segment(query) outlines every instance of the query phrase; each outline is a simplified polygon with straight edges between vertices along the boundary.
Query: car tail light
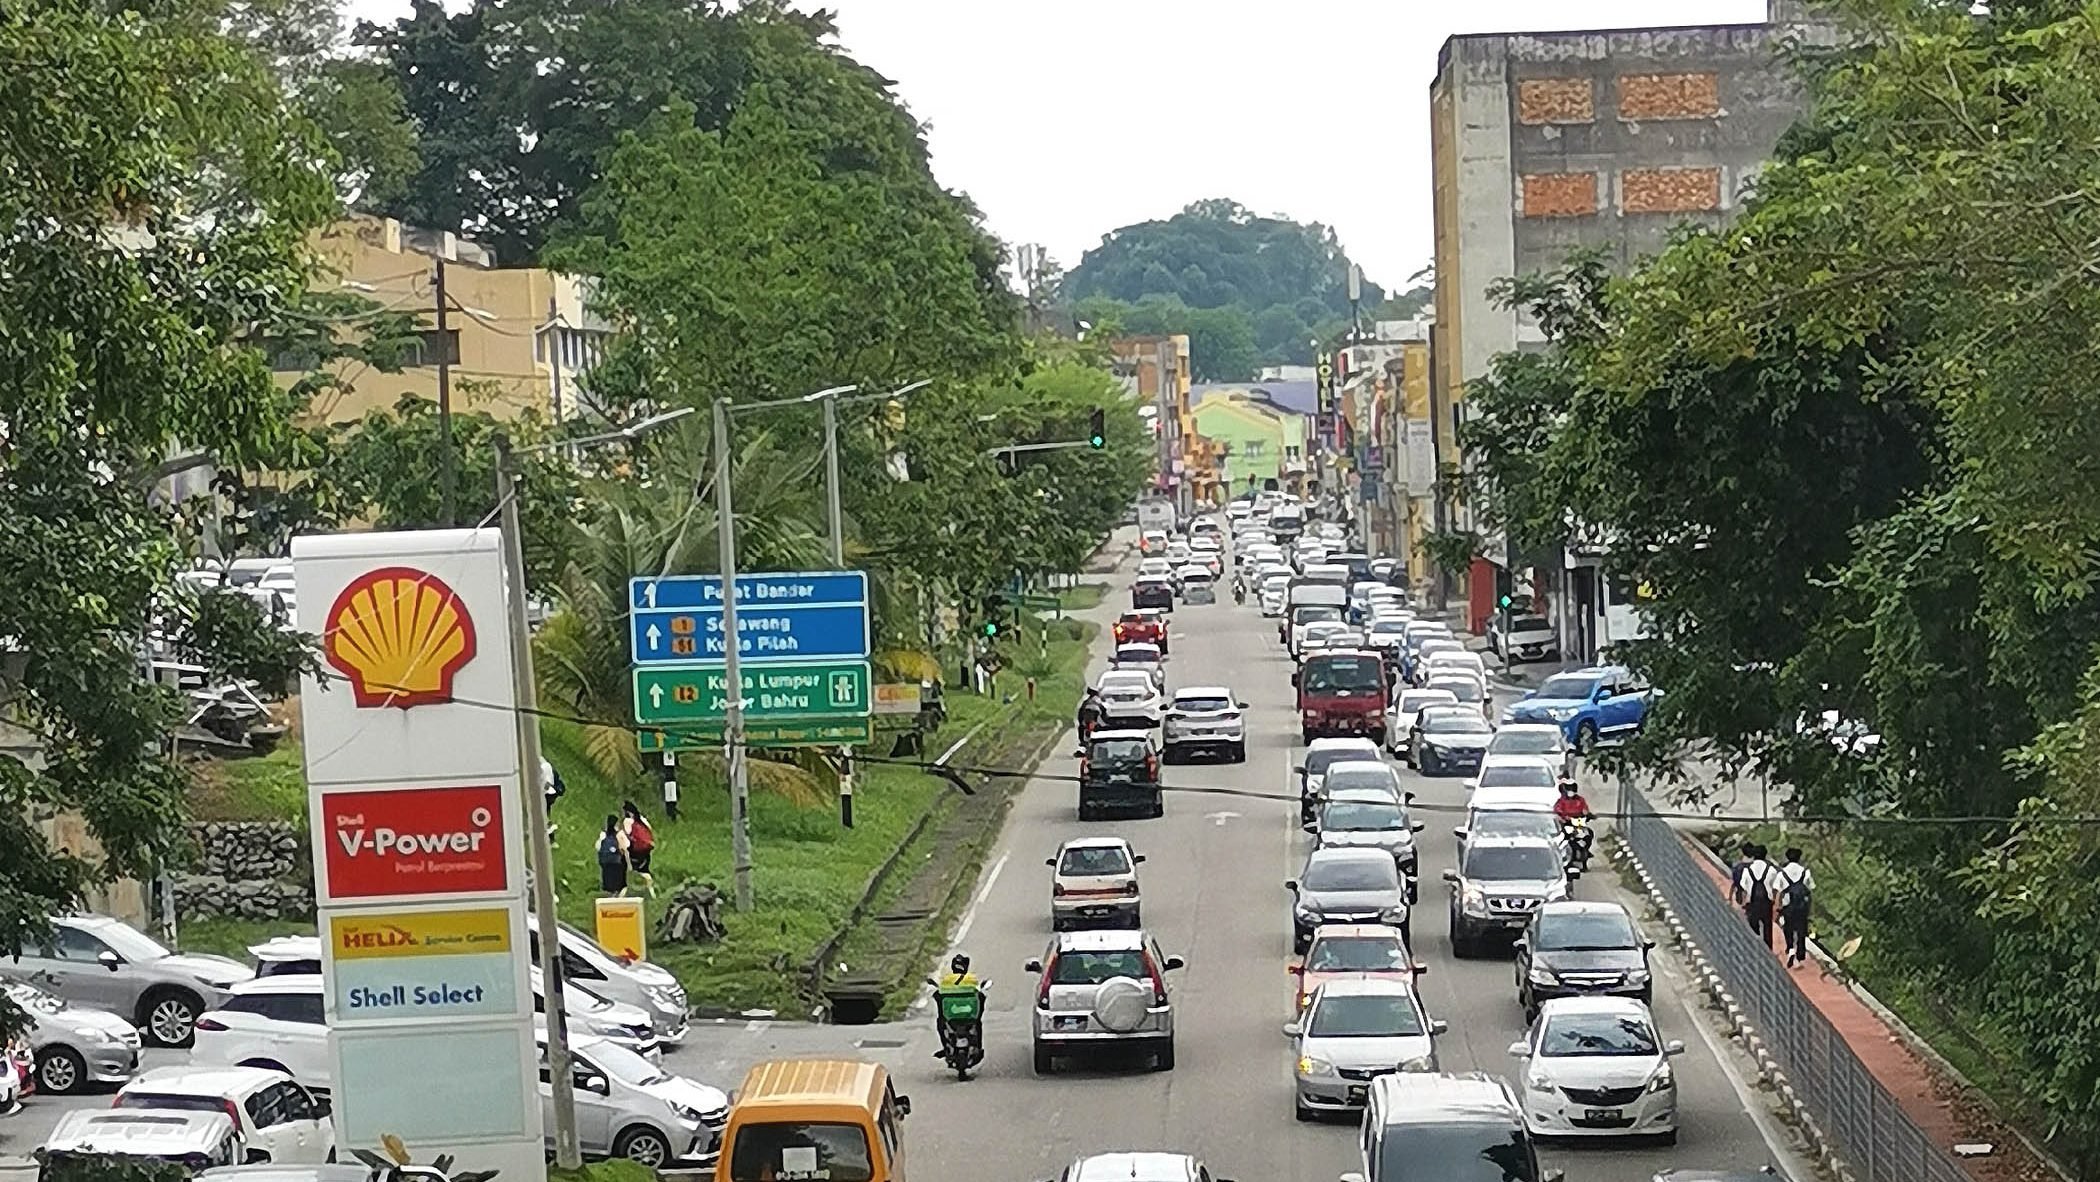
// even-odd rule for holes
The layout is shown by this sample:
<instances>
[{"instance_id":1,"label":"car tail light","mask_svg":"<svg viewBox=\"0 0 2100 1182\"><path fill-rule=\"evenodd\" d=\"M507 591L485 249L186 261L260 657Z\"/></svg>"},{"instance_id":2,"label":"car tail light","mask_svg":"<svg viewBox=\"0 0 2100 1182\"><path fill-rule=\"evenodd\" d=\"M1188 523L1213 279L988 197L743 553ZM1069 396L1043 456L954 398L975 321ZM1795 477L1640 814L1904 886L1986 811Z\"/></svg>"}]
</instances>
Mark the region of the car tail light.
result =
<instances>
[{"instance_id":1,"label":"car tail light","mask_svg":"<svg viewBox=\"0 0 2100 1182\"><path fill-rule=\"evenodd\" d=\"M1037 1008L1046 1010L1050 1008L1050 998L1051 986L1056 967L1056 960L1054 958L1045 964L1039 985L1036 1001Z\"/></svg>"},{"instance_id":2,"label":"car tail light","mask_svg":"<svg viewBox=\"0 0 2100 1182\"><path fill-rule=\"evenodd\" d=\"M1134 897L1139 894L1139 886L1136 881L1132 881L1125 884L1124 890L1124 894Z\"/></svg>"},{"instance_id":3,"label":"car tail light","mask_svg":"<svg viewBox=\"0 0 2100 1182\"><path fill-rule=\"evenodd\" d=\"M1153 1006L1165 1006L1168 1000L1164 978L1156 962L1148 955L1146 959L1147 967L1155 992Z\"/></svg>"},{"instance_id":4,"label":"car tail light","mask_svg":"<svg viewBox=\"0 0 2100 1182\"><path fill-rule=\"evenodd\" d=\"M1067 893L1065 887L1061 884L1053 884L1053 897L1062 897Z\"/></svg>"},{"instance_id":5,"label":"car tail light","mask_svg":"<svg viewBox=\"0 0 2100 1182\"><path fill-rule=\"evenodd\" d=\"M209 1032L222 1032L230 1029L222 1022L212 1017L204 1017L197 1020L194 1024L194 1029Z\"/></svg>"},{"instance_id":6,"label":"car tail light","mask_svg":"<svg viewBox=\"0 0 2100 1182\"><path fill-rule=\"evenodd\" d=\"M236 1129L242 1128L242 1118L240 1108L230 1099L224 1099L221 1104L221 1108L229 1117Z\"/></svg>"},{"instance_id":7,"label":"car tail light","mask_svg":"<svg viewBox=\"0 0 2100 1182\"><path fill-rule=\"evenodd\" d=\"M1156 779L1158 775L1158 761L1156 756L1152 755L1148 755L1146 759L1146 772L1148 779Z\"/></svg>"}]
</instances>

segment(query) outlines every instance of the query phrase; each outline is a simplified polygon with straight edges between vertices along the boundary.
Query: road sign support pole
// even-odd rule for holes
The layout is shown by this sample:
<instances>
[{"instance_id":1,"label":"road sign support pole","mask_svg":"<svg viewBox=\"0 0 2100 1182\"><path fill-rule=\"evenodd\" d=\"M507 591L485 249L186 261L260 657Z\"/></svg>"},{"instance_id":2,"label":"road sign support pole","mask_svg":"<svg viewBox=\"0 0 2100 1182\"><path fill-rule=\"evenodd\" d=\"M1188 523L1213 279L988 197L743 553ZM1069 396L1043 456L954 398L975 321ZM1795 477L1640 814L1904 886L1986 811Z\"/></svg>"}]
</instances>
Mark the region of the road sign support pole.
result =
<instances>
[{"instance_id":1,"label":"road sign support pole","mask_svg":"<svg viewBox=\"0 0 2100 1182\"><path fill-rule=\"evenodd\" d=\"M842 499L838 437L837 408L837 395L832 395L823 400L823 427L825 435L825 458L829 532L832 564L843 570L846 566L843 542Z\"/></svg>"},{"instance_id":2,"label":"road sign support pole","mask_svg":"<svg viewBox=\"0 0 2100 1182\"><path fill-rule=\"evenodd\" d=\"M733 467L731 451L730 412L728 399L717 399L713 405L713 428L716 457L716 493L724 640L726 693L724 727L724 751L731 798L731 833L735 908L739 913L752 910L752 853L749 830L749 789L745 747L739 636L737 621L737 555L731 485Z\"/></svg>"},{"instance_id":3,"label":"road sign support pole","mask_svg":"<svg viewBox=\"0 0 2100 1182\"><path fill-rule=\"evenodd\" d=\"M494 435L502 542L507 577L510 639L513 651L521 791L527 815L527 846L532 873L533 904L540 930L538 958L546 996L547 1052L555 1137L555 1164L566 1171L581 1168L571 1061L565 1015L562 966L559 951L552 856L545 785L540 782L539 720L526 593L521 526L510 441L504 433Z\"/></svg>"}]
</instances>

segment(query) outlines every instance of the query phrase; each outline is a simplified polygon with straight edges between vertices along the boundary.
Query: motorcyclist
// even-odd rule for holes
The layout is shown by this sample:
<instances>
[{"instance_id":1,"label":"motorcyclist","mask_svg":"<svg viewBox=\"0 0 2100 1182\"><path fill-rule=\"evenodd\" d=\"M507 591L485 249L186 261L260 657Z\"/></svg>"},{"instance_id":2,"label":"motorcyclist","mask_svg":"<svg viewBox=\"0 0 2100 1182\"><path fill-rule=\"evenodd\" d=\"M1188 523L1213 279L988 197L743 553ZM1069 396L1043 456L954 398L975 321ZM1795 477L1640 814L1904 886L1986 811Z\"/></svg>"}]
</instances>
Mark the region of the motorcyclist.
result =
<instances>
[{"instance_id":1,"label":"motorcyclist","mask_svg":"<svg viewBox=\"0 0 2100 1182\"><path fill-rule=\"evenodd\" d=\"M967 954L958 952L951 959L949 973L943 975L934 982L936 993L967 992L982 994L983 983L971 970L971 962ZM936 1058L945 1058L947 1054L948 1022L938 1005L936 1009L937 1032L941 1037L942 1047L934 1053Z\"/></svg>"},{"instance_id":2,"label":"motorcyclist","mask_svg":"<svg viewBox=\"0 0 2100 1182\"><path fill-rule=\"evenodd\" d=\"M1554 814L1565 826L1577 819L1589 820L1593 815L1589 805L1581 793L1578 784L1571 779L1562 779L1559 785L1560 797L1554 802Z\"/></svg>"},{"instance_id":3,"label":"motorcyclist","mask_svg":"<svg viewBox=\"0 0 2100 1182\"><path fill-rule=\"evenodd\" d=\"M1082 738L1090 737L1091 733L1104 723L1106 716L1106 708L1097 687L1089 687L1085 696L1078 709L1077 722L1078 729ZM958 958L964 961L967 966L967 958Z\"/></svg>"}]
</instances>

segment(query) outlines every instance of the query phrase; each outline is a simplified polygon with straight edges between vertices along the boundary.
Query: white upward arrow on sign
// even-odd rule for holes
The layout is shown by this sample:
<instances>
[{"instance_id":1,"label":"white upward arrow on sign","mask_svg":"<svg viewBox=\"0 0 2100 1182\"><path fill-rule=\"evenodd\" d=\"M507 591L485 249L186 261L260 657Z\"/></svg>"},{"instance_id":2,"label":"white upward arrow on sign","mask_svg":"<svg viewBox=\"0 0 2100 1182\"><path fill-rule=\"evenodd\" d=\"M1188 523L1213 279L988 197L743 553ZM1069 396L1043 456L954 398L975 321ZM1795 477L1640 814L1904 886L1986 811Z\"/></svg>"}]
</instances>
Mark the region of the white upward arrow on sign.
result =
<instances>
[{"instance_id":1,"label":"white upward arrow on sign","mask_svg":"<svg viewBox=\"0 0 2100 1182\"><path fill-rule=\"evenodd\" d=\"M652 651L660 647L661 633L658 627L652 623L644 634Z\"/></svg>"},{"instance_id":2,"label":"white upward arrow on sign","mask_svg":"<svg viewBox=\"0 0 2100 1182\"><path fill-rule=\"evenodd\" d=\"M661 684L652 684L650 688L650 695L652 707L660 708L663 692Z\"/></svg>"},{"instance_id":3,"label":"white upward arrow on sign","mask_svg":"<svg viewBox=\"0 0 2100 1182\"><path fill-rule=\"evenodd\" d=\"M657 586L653 581L645 585L644 592L644 597L648 607L653 608L657 605Z\"/></svg>"}]
</instances>

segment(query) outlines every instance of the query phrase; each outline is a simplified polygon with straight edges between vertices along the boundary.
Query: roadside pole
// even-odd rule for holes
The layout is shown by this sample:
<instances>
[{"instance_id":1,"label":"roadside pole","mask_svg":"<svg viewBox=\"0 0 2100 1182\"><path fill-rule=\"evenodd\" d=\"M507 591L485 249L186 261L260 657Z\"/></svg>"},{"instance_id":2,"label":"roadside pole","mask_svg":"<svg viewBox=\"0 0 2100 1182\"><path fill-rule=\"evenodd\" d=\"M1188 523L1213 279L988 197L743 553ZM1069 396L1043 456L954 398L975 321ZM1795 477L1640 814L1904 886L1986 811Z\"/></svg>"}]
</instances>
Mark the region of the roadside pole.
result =
<instances>
[{"instance_id":1,"label":"roadside pole","mask_svg":"<svg viewBox=\"0 0 2100 1182\"><path fill-rule=\"evenodd\" d=\"M837 399L835 395L823 399L823 427L825 439L825 459L829 533L832 564L843 570L846 566L843 545L842 498L838 442Z\"/></svg>"},{"instance_id":2,"label":"roadside pole","mask_svg":"<svg viewBox=\"0 0 2100 1182\"><path fill-rule=\"evenodd\" d=\"M737 615L737 558L731 484L733 471L729 399L719 398L713 403L713 428L716 457L716 495L724 640L724 676L726 689L724 712L724 749L732 804L731 831L735 906L738 912L748 912L753 908L752 857L749 828L749 789L744 740L744 717Z\"/></svg>"},{"instance_id":3,"label":"roadside pole","mask_svg":"<svg viewBox=\"0 0 2100 1182\"><path fill-rule=\"evenodd\" d=\"M539 928L538 957L546 1000L547 1057L555 1131L555 1165L564 1170L580 1169L581 1162L565 1008L545 786L539 782L541 757L535 680L526 594L522 536L511 445L506 433L494 435L502 542L509 590L509 623L513 650L521 790L527 814L529 863L533 881L533 906Z\"/></svg>"}]
</instances>

